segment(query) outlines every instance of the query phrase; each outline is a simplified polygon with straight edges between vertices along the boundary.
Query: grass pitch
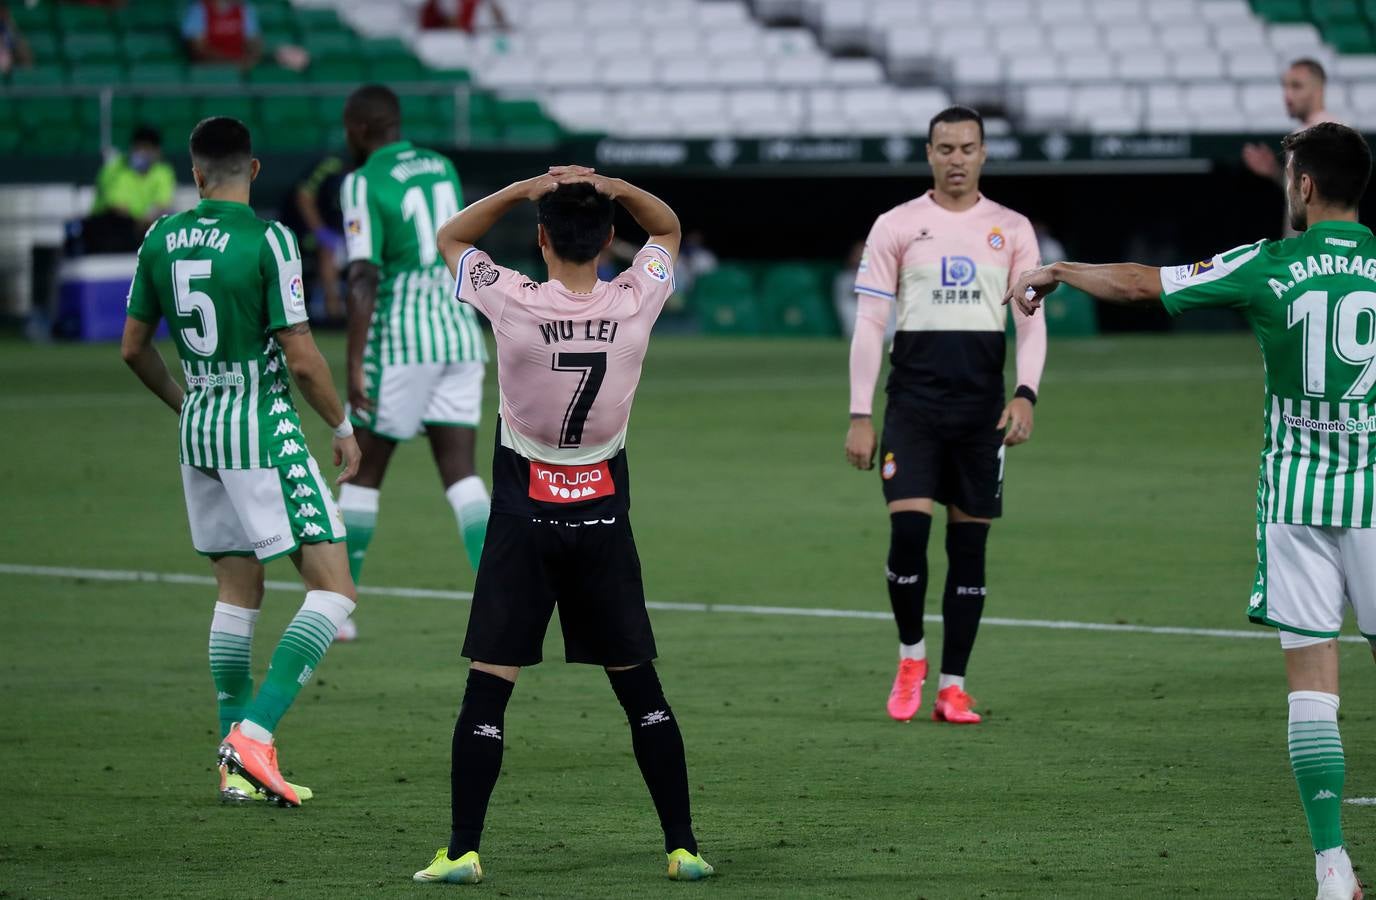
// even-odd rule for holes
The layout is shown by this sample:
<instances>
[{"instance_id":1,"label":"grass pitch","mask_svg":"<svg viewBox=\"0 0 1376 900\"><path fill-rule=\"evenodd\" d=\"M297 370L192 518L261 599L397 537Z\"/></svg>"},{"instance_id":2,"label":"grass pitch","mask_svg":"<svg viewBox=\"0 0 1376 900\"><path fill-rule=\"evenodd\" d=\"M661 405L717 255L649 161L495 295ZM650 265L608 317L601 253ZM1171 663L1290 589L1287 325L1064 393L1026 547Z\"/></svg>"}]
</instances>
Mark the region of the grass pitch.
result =
<instances>
[{"instance_id":1,"label":"grass pitch","mask_svg":"<svg viewBox=\"0 0 1376 900\"><path fill-rule=\"evenodd\" d=\"M449 737L463 679L464 601L362 595L359 643L335 647L280 730L284 769L318 794L303 810L220 807L214 793L215 710L204 650L213 591L204 586L0 574L0 809L0 897L405 897L454 891L509 897L633 897L667 892L725 897L1303 897L1313 894L1312 857L1285 752L1285 678L1275 639L1100 632L986 624L973 657L969 684L987 721L977 728L891 723L883 714L897 638L886 620L657 609L662 678L685 732L699 836L720 877L698 886L665 883L657 822L633 761L625 722L600 670L563 665L555 628L545 664L524 672L507 716L508 745L482 851L489 881L475 889L411 885L409 878L447 838ZM1005 513L991 536L989 617L1239 629L1252 576L1255 461L1260 442L1261 362L1248 336L1054 342L1033 442L1009 453ZM882 571L888 533L877 478L845 467L846 348L838 342L660 340L652 346L630 433L635 522L650 596L654 601L887 611ZM0 344L4 526L0 564L209 574L189 545L176 465L174 419L123 370L113 347L32 347ZM402 448L389 475L364 584L468 591L473 581L425 446ZM1350 796L1376 796L1376 684L1365 644L1344 644L1343 728ZM1347 806L1344 821L1355 861L1376 868L1376 808ZM257 635L259 669L299 601L299 592L270 592ZM944 563L936 530L928 612L939 612ZM481 466L486 471L496 384L490 374ZM328 447L324 427L307 412L309 439L318 456ZM285 560L268 577L295 578Z\"/></svg>"}]
</instances>

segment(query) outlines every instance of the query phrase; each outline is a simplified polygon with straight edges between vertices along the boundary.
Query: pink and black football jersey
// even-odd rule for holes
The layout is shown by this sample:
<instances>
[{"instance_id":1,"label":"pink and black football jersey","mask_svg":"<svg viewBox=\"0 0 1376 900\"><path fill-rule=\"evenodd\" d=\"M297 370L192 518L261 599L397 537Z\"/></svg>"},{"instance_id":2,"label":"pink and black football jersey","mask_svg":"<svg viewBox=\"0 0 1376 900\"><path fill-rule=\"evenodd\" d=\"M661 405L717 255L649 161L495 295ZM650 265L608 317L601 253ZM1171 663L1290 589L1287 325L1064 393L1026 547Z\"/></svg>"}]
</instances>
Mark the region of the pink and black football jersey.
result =
<instances>
[{"instance_id":1,"label":"pink and black football jersey","mask_svg":"<svg viewBox=\"0 0 1376 900\"><path fill-rule=\"evenodd\" d=\"M888 392L891 397L921 402L994 403L1004 396L1006 309L1001 303L1011 278L1040 264L1035 232L1026 217L982 196L971 209L957 213L939 206L928 193L882 214L871 229L854 288L860 294L895 300L898 328L893 344Z\"/></svg>"},{"instance_id":2,"label":"pink and black football jersey","mask_svg":"<svg viewBox=\"0 0 1376 900\"><path fill-rule=\"evenodd\" d=\"M537 282L516 271L496 265L487 254L473 247L458 261L457 298L475 307L491 322L496 341L501 420L493 478L493 511L521 514L549 514L551 507L565 507L570 515L602 515L624 510L628 501L624 449L630 415L652 328L673 289L672 258L664 248L649 243L636 255L630 267L610 282L599 282L590 293L573 292L557 281Z\"/></svg>"}]
</instances>

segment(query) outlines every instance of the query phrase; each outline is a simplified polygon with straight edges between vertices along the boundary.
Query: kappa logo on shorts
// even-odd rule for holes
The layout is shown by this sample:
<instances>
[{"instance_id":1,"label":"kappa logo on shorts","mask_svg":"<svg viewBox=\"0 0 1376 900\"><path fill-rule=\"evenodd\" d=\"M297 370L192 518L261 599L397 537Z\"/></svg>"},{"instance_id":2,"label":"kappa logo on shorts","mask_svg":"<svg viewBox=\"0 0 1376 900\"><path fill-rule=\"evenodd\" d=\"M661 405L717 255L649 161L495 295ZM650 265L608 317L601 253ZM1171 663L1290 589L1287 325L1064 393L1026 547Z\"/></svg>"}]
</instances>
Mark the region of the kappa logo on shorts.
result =
<instances>
[{"instance_id":1,"label":"kappa logo on shorts","mask_svg":"<svg viewBox=\"0 0 1376 900\"><path fill-rule=\"evenodd\" d=\"M528 496L534 500L546 503L575 503L614 495L616 491L607 462L584 466L560 466L548 465L531 460L530 464Z\"/></svg>"},{"instance_id":2,"label":"kappa logo on shorts","mask_svg":"<svg viewBox=\"0 0 1376 900\"><path fill-rule=\"evenodd\" d=\"M896 475L897 469L896 461L893 452L885 454L881 468L881 477L885 480L890 480Z\"/></svg>"},{"instance_id":3,"label":"kappa logo on shorts","mask_svg":"<svg viewBox=\"0 0 1376 900\"><path fill-rule=\"evenodd\" d=\"M473 289L477 290L495 283L500 277L499 271L493 266L484 260L479 260L471 266L469 274Z\"/></svg>"}]
</instances>

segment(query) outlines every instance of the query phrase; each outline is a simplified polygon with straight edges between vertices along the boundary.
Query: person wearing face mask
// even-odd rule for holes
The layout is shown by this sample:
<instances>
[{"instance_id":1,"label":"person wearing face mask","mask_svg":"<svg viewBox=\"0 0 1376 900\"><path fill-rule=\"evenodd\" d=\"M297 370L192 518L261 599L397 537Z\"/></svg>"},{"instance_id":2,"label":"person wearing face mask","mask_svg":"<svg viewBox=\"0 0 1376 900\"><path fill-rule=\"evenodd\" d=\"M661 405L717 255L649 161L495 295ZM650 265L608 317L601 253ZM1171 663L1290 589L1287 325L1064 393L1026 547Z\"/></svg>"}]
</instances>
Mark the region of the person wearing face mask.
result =
<instances>
[{"instance_id":1,"label":"person wearing face mask","mask_svg":"<svg viewBox=\"0 0 1376 900\"><path fill-rule=\"evenodd\" d=\"M162 158L161 134L150 126L140 126L133 133L128 152L113 154L97 174L96 194L91 213L82 223L81 240L85 253L135 252L152 221L170 210L175 188L175 172Z\"/></svg>"}]
</instances>

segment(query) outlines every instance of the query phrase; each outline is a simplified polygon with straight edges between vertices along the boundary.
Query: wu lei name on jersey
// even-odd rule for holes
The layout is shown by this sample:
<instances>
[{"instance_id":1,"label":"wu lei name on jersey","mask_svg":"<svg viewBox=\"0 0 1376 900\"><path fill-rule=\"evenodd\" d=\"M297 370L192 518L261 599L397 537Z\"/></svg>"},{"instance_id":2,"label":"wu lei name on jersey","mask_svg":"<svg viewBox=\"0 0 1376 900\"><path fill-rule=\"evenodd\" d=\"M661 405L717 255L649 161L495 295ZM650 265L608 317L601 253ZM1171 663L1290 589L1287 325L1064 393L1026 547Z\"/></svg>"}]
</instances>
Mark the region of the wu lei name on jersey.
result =
<instances>
[{"instance_id":1,"label":"wu lei name on jersey","mask_svg":"<svg viewBox=\"0 0 1376 900\"><path fill-rule=\"evenodd\" d=\"M602 320L587 320L580 323L570 320L539 323L539 329L545 345L565 341L580 340L607 343L614 343L619 325L616 321Z\"/></svg>"}]
</instances>

